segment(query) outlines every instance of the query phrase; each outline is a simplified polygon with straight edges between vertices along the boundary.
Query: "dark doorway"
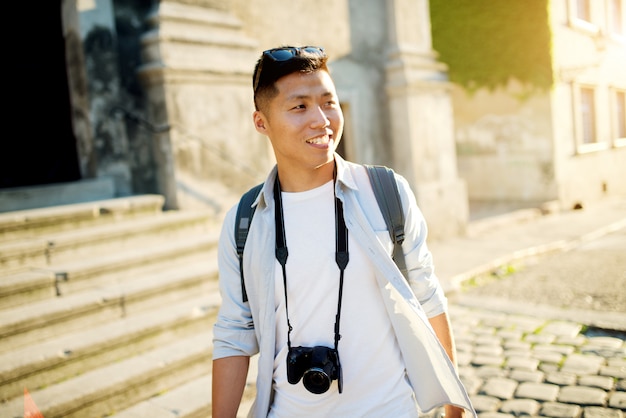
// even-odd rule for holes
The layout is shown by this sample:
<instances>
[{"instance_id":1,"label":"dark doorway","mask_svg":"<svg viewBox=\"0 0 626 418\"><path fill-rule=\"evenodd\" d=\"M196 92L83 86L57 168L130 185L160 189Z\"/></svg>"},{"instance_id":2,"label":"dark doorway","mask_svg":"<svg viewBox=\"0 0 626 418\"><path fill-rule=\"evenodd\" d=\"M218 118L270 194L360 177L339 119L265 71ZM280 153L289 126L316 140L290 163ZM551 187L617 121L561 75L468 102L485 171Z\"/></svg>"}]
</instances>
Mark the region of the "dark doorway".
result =
<instances>
[{"instance_id":1,"label":"dark doorway","mask_svg":"<svg viewBox=\"0 0 626 418\"><path fill-rule=\"evenodd\" d=\"M76 141L72 128L65 55L65 45L62 28L60 1L43 1L34 8L31 2L10 2L9 19L19 19L22 23L15 25L4 45L6 62L5 69L5 124L2 145L0 149L0 188L6 188L74 181L80 178Z\"/></svg>"}]
</instances>

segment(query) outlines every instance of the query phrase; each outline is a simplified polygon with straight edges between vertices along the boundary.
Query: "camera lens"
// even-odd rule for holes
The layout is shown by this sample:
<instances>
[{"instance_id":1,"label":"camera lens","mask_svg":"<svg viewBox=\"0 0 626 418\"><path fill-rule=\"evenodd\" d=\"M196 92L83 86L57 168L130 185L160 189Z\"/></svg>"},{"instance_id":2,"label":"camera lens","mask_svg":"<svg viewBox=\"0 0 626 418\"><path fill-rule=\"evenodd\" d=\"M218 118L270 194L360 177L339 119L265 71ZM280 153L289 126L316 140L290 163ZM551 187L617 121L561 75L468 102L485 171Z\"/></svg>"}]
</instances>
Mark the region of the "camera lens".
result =
<instances>
[{"instance_id":1,"label":"camera lens","mask_svg":"<svg viewBox=\"0 0 626 418\"><path fill-rule=\"evenodd\" d=\"M327 391L331 384L331 379L327 373L322 369L317 367L313 367L308 370L304 373L303 380L303 384L308 391L315 394L321 394Z\"/></svg>"}]
</instances>

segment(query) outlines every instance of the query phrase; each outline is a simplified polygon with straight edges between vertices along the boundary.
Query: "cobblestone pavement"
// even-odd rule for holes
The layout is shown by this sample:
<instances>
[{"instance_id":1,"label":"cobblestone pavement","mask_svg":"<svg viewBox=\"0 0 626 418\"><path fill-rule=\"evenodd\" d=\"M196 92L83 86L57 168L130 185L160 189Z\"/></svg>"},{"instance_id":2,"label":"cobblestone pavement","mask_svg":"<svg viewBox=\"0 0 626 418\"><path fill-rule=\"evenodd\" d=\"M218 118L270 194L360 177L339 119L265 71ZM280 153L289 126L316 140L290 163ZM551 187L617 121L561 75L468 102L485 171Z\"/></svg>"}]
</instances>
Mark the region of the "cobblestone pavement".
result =
<instances>
[{"instance_id":1,"label":"cobblestone pavement","mask_svg":"<svg viewBox=\"0 0 626 418\"><path fill-rule=\"evenodd\" d=\"M542 319L528 316L454 305L449 309L457 343L459 372L480 418L530 416L541 416L559 418L624 418L626 407L626 342L619 338L607 336L585 336L585 326L575 322Z\"/></svg>"}]
</instances>

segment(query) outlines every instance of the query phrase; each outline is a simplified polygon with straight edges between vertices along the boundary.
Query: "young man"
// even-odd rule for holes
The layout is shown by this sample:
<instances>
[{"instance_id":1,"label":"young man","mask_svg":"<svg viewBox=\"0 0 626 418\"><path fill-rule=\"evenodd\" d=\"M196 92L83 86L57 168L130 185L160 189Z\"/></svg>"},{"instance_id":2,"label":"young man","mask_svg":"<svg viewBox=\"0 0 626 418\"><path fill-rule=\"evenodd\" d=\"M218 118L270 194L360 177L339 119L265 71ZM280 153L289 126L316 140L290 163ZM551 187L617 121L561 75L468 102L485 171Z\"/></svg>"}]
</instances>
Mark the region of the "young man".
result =
<instances>
[{"instance_id":1,"label":"young man","mask_svg":"<svg viewBox=\"0 0 626 418\"><path fill-rule=\"evenodd\" d=\"M219 245L220 290L223 300L214 330L212 417L235 417L245 385L250 356L259 353L256 399L250 415L254 417L418 417L418 407L425 411L446 404L446 418L461 417L464 408L476 415L454 368L454 345L446 310L446 299L433 269L432 258L426 244L426 224L406 180L396 175L405 218L405 238L403 246L409 278L405 279L390 256L393 247L364 166L344 161L335 151L342 135L343 117L322 47L285 47L264 51L256 65L253 77L255 111L252 118L257 131L269 138L277 161L254 205L256 209L249 231L243 259L246 299L244 295L234 235L236 207L226 217Z\"/></svg>"}]
</instances>

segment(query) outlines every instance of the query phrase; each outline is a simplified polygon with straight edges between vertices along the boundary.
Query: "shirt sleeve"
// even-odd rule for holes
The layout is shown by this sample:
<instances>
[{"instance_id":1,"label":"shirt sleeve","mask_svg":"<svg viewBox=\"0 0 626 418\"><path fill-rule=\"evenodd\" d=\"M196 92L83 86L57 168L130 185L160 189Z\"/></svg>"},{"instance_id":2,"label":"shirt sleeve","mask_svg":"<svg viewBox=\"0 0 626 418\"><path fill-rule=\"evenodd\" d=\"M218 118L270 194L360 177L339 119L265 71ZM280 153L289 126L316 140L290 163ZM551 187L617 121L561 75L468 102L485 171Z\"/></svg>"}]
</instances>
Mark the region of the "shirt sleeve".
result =
<instances>
[{"instance_id":1,"label":"shirt sleeve","mask_svg":"<svg viewBox=\"0 0 626 418\"><path fill-rule=\"evenodd\" d=\"M396 177L405 215L405 239L402 246L409 278L409 284L429 319L447 311L447 299L439 280L435 273L434 263L432 254L428 248L426 240L428 232L425 218L417 205L415 196L405 178L396 174Z\"/></svg>"},{"instance_id":2,"label":"shirt sleeve","mask_svg":"<svg viewBox=\"0 0 626 418\"><path fill-rule=\"evenodd\" d=\"M258 352L258 344L249 303L243 301L239 261L236 250L234 227L237 207L235 206L227 213L222 228L218 248L219 286L220 294L222 299L216 322L214 326L213 351L213 358L218 359L224 357L243 355L244 356L252 356Z\"/></svg>"}]
</instances>

